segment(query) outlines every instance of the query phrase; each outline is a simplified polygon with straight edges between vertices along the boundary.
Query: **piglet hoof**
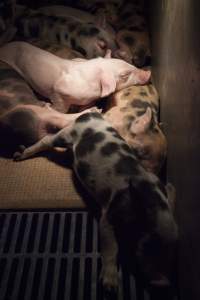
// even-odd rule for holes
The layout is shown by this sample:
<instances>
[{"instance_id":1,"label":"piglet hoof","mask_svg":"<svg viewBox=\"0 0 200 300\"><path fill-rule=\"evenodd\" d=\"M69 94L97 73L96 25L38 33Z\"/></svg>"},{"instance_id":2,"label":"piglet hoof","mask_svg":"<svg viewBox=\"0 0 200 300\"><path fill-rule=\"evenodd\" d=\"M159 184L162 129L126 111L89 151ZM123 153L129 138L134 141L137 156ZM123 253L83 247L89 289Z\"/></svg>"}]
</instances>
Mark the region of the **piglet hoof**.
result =
<instances>
[{"instance_id":1,"label":"piglet hoof","mask_svg":"<svg viewBox=\"0 0 200 300\"><path fill-rule=\"evenodd\" d=\"M19 148L19 150L14 153L13 158L14 161L19 161L23 160L23 154L26 148L24 145L20 145Z\"/></svg>"},{"instance_id":2,"label":"piglet hoof","mask_svg":"<svg viewBox=\"0 0 200 300\"><path fill-rule=\"evenodd\" d=\"M106 266L106 268L102 268L102 269L101 273L100 278L102 282L103 287L106 292L112 293L116 293L118 289L118 274L117 267L113 265L114 266Z\"/></svg>"}]
</instances>

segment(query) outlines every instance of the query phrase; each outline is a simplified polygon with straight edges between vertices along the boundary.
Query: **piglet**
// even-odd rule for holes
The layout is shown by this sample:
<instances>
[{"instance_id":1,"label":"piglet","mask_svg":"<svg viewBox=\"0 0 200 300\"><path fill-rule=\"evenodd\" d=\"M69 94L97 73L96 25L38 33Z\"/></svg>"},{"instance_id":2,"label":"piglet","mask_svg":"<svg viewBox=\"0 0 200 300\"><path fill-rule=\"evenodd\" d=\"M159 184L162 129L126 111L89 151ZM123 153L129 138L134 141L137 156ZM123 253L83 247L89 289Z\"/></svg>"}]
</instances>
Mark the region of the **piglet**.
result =
<instances>
[{"instance_id":1,"label":"piglet","mask_svg":"<svg viewBox=\"0 0 200 300\"><path fill-rule=\"evenodd\" d=\"M0 48L0 60L6 62L16 70L32 87L36 91L43 96L51 100L54 108L62 112L66 112L71 105L86 105L98 99L109 95L114 92L133 85L144 84L149 81L151 72L138 69L122 60L111 58L111 53L107 52L106 57L101 57L89 60L69 60L63 59L27 43L23 42L12 42Z\"/></svg>"},{"instance_id":2,"label":"piglet","mask_svg":"<svg viewBox=\"0 0 200 300\"><path fill-rule=\"evenodd\" d=\"M9 66L1 62L0 67L0 131L1 149L9 150L13 151L21 144L28 146L36 142L48 134L52 134L58 131L64 127L68 126L81 114L64 114L55 110L47 103L37 97L29 86L17 72ZM92 108L92 111L97 109Z\"/></svg>"},{"instance_id":3,"label":"piglet","mask_svg":"<svg viewBox=\"0 0 200 300\"><path fill-rule=\"evenodd\" d=\"M108 122L104 120L101 114L97 113L86 113L81 116L69 127L63 129L53 136L46 136L36 144L15 155L15 160L23 160L41 151L48 150L54 147L58 147L71 148L74 156L73 168L80 181L93 198L101 210L101 214L99 226L100 231L102 262L102 267L101 276L104 288L108 290L117 290L118 282L117 257L118 253L118 242L127 245L130 256L129 264L136 258L142 273L151 285L162 286L166 286L170 284L170 280L169 275L178 236L177 232L177 228L169 198L165 187L155 175L147 171L142 167L134 153Z\"/></svg>"},{"instance_id":4,"label":"piglet","mask_svg":"<svg viewBox=\"0 0 200 300\"><path fill-rule=\"evenodd\" d=\"M159 174L160 171L166 158L167 146L166 138L159 125L158 119L159 99L158 94L153 84L149 84L142 86L132 86L113 94L106 103L106 108L104 116L127 142L129 146L133 148L137 154L137 156L145 169L154 173Z\"/></svg>"}]
</instances>

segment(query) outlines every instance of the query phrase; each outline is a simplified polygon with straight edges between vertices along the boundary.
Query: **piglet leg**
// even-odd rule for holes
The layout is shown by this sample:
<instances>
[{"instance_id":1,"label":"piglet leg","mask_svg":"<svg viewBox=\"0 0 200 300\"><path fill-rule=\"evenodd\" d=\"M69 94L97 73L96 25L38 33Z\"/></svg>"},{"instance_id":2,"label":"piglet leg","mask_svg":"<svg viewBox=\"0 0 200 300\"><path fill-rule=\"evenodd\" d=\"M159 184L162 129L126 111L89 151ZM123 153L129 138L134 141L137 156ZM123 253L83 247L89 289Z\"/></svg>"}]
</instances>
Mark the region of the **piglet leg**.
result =
<instances>
[{"instance_id":1,"label":"piglet leg","mask_svg":"<svg viewBox=\"0 0 200 300\"><path fill-rule=\"evenodd\" d=\"M24 148L23 152L15 152L13 157L15 161L19 161L24 160L40 152L44 151L49 150L55 147L65 147L67 148L72 142L72 138L70 134L71 129L71 125L70 127L66 127L64 128L54 135L48 135L44 137L39 141L33 145L27 148Z\"/></svg>"},{"instance_id":2,"label":"piglet leg","mask_svg":"<svg viewBox=\"0 0 200 300\"><path fill-rule=\"evenodd\" d=\"M111 224L109 222L105 213L101 216L100 223L100 234L101 244L102 264L101 279L104 287L106 291L117 291L118 281L117 259L118 247L113 228Z\"/></svg>"}]
</instances>

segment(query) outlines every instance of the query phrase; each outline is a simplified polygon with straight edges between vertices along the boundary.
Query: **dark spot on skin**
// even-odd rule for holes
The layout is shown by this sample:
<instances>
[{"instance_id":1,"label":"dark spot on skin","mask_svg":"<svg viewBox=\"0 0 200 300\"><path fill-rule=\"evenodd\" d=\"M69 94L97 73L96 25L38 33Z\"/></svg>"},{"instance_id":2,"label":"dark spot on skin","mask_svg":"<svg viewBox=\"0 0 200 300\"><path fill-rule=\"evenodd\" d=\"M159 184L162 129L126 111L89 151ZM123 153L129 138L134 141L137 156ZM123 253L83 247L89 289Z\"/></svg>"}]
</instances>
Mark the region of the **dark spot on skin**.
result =
<instances>
[{"instance_id":1,"label":"dark spot on skin","mask_svg":"<svg viewBox=\"0 0 200 300\"><path fill-rule=\"evenodd\" d=\"M102 121L103 118L101 114L97 112L93 112L92 114L91 112L91 117L97 119L101 119Z\"/></svg>"},{"instance_id":2,"label":"dark spot on skin","mask_svg":"<svg viewBox=\"0 0 200 300\"><path fill-rule=\"evenodd\" d=\"M145 115L146 110L145 110L141 109L143 110L137 111L137 116L139 117L143 115L144 113Z\"/></svg>"},{"instance_id":3,"label":"dark spot on skin","mask_svg":"<svg viewBox=\"0 0 200 300\"><path fill-rule=\"evenodd\" d=\"M146 92L142 91L140 93L141 96L148 96L148 94Z\"/></svg>"},{"instance_id":4,"label":"dark spot on skin","mask_svg":"<svg viewBox=\"0 0 200 300\"><path fill-rule=\"evenodd\" d=\"M70 40L72 48L76 49L74 48L76 48L76 42L74 38L71 38Z\"/></svg>"},{"instance_id":5,"label":"dark spot on skin","mask_svg":"<svg viewBox=\"0 0 200 300\"><path fill-rule=\"evenodd\" d=\"M136 159L131 156L121 155L120 159L118 161L114 167L116 173L122 175L130 176L132 175L136 175L138 172L138 163Z\"/></svg>"},{"instance_id":6,"label":"dark spot on skin","mask_svg":"<svg viewBox=\"0 0 200 300\"><path fill-rule=\"evenodd\" d=\"M74 138L76 138L78 135L77 131L75 129L71 131L71 136Z\"/></svg>"},{"instance_id":7,"label":"dark spot on skin","mask_svg":"<svg viewBox=\"0 0 200 300\"><path fill-rule=\"evenodd\" d=\"M4 138L3 137L2 143L11 147L16 146L21 144L27 146L28 146L38 141L39 137L39 130L38 132L39 120L37 114L32 111L32 110L24 108L17 108L4 115L1 119L1 124L0 128Z\"/></svg>"},{"instance_id":8,"label":"dark spot on skin","mask_svg":"<svg viewBox=\"0 0 200 300\"><path fill-rule=\"evenodd\" d=\"M90 36L94 36L99 34L99 32L100 32L98 28L94 27L91 27L89 31Z\"/></svg>"},{"instance_id":9,"label":"dark spot on skin","mask_svg":"<svg viewBox=\"0 0 200 300\"><path fill-rule=\"evenodd\" d=\"M158 107L155 103L151 102L151 107L155 110L156 114L158 111Z\"/></svg>"},{"instance_id":10,"label":"dark spot on skin","mask_svg":"<svg viewBox=\"0 0 200 300\"><path fill-rule=\"evenodd\" d=\"M98 199L102 206L106 205L109 201L112 193L112 190L110 188L106 188L102 190L98 193Z\"/></svg>"},{"instance_id":11,"label":"dark spot on skin","mask_svg":"<svg viewBox=\"0 0 200 300\"><path fill-rule=\"evenodd\" d=\"M159 134L159 132L158 128L154 127L152 129L153 132Z\"/></svg>"},{"instance_id":12,"label":"dark spot on skin","mask_svg":"<svg viewBox=\"0 0 200 300\"><path fill-rule=\"evenodd\" d=\"M77 169L77 173L80 177L81 178L87 178L89 176L90 172L90 166L87 162L81 161L77 164L76 171Z\"/></svg>"},{"instance_id":13,"label":"dark spot on skin","mask_svg":"<svg viewBox=\"0 0 200 300\"><path fill-rule=\"evenodd\" d=\"M88 122L91 118L91 114L89 113L84 113L86 114L82 114L81 116L76 119L77 124L78 123L83 122Z\"/></svg>"},{"instance_id":14,"label":"dark spot on skin","mask_svg":"<svg viewBox=\"0 0 200 300\"><path fill-rule=\"evenodd\" d=\"M125 151L130 154L134 154L133 148L132 150L127 144L122 144L121 147L121 149Z\"/></svg>"},{"instance_id":15,"label":"dark spot on skin","mask_svg":"<svg viewBox=\"0 0 200 300\"><path fill-rule=\"evenodd\" d=\"M78 35L81 36L81 35L84 36L88 36L88 31L84 28L83 28L78 31Z\"/></svg>"},{"instance_id":16,"label":"dark spot on skin","mask_svg":"<svg viewBox=\"0 0 200 300\"><path fill-rule=\"evenodd\" d=\"M118 139L123 140L123 139L113 127L108 127L105 129L109 132L114 133L112 134L113 136L114 137Z\"/></svg>"},{"instance_id":17,"label":"dark spot on skin","mask_svg":"<svg viewBox=\"0 0 200 300\"><path fill-rule=\"evenodd\" d=\"M149 91L150 94L153 95L154 95L154 90L151 85L147 85L147 87Z\"/></svg>"},{"instance_id":18,"label":"dark spot on skin","mask_svg":"<svg viewBox=\"0 0 200 300\"><path fill-rule=\"evenodd\" d=\"M130 46L133 46L135 42L134 38L129 36L125 36L124 38L124 42Z\"/></svg>"},{"instance_id":19,"label":"dark spot on skin","mask_svg":"<svg viewBox=\"0 0 200 300\"><path fill-rule=\"evenodd\" d=\"M125 118L126 129L129 133L130 129L130 128L132 124L135 120L135 116L129 115L128 114Z\"/></svg>"},{"instance_id":20,"label":"dark spot on skin","mask_svg":"<svg viewBox=\"0 0 200 300\"><path fill-rule=\"evenodd\" d=\"M130 92L125 92L127 93L124 93L125 98L126 97L130 95Z\"/></svg>"},{"instance_id":21,"label":"dark spot on skin","mask_svg":"<svg viewBox=\"0 0 200 300\"><path fill-rule=\"evenodd\" d=\"M145 112L147 108L150 107L151 109L151 104L150 104L147 102L137 98L136 98L130 103L133 108L140 108L145 110Z\"/></svg>"},{"instance_id":22,"label":"dark spot on skin","mask_svg":"<svg viewBox=\"0 0 200 300\"><path fill-rule=\"evenodd\" d=\"M96 132L91 128L87 128L83 133L82 137L75 150L77 156L80 157L84 156L89 153L93 152L95 149L96 145L105 139L105 137L104 133L100 132Z\"/></svg>"},{"instance_id":23,"label":"dark spot on skin","mask_svg":"<svg viewBox=\"0 0 200 300\"><path fill-rule=\"evenodd\" d=\"M102 155L105 156L109 156L117 152L119 148L119 145L116 143L114 142L110 142L106 144L100 149L102 150L100 150Z\"/></svg>"},{"instance_id":24,"label":"dark spot on skin","mask_svg":"<svg viewBox=\"0 0 200 300\"><path fill-rule=\"evenodd\" d=\"M74 31L77 27L77 25L73 23L69 23L68 25L68 29L70 33L71 32Z\"/></svg>"},{"instance_id":25,"label":"dark spot on skin","mask_svg":"<svg viewBox=\"0 0 200 300\"><path fill-rule=\"evenodd\" d=\"M77 45L76 44L76 49L75 50L79 52L84 56L88 55L87 54L87 52L85 51L86 50L81 47Z\"/></svg>"},{"instance_id":26,"label":"dark spot on skin","mask_svg":"<svg viewBox=\"0 0 200 300\"><path fill-rule=\"evenodd\" d=\"M92 27L90 26L83 28L80 30L79 29L78 35L87 36L92 36L90 37L98 35L100 31L99 30L99 29L93 26Z\"/></svg>"},{"instance_id":27,"label":"dark spot on skin","mask_svg":"<svg viewBox=\"0 0 200 300\"><path fill-rule=\"evenodd\" d=\"M115 134L116 130L112 127L107 127L106 130L110 132L114 132Z\"/></svg>"}]
</instances>

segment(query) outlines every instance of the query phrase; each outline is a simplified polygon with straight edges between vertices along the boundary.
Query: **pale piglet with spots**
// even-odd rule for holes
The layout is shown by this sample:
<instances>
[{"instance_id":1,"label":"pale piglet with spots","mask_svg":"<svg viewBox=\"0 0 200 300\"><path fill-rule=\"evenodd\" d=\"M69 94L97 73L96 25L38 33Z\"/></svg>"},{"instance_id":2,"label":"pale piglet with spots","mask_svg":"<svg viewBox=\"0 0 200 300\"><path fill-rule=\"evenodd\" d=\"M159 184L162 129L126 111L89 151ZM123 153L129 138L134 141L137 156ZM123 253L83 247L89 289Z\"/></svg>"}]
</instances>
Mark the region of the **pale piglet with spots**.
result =
<instances>
[{"instance_id":1,"label":"pale piglet with spots","mask_svg":"<svg viewBox=\"0 0 200 300\"><path fill-rule=\"evenodd\" d=\"M101 251L103 262L101 274L101 278L104 286L107 290L116 290L118 285L118 280L117 257L119 250L117 241L124 243L125 237L128 246L128 250L131 255L131 260L136 258L141 271L150 284L159 286L164 285L169 285L169 280L170 268L177 239L177 227L173 216L173 212L171 195L168 195L169 188L164 186L155 175L145 170L136 157L135 154L122 138L118 135L117 131L98 113L85 113L77 119L71 127L65 128L53 136L47 136L31 147L27 148L21 153L15 153L15 160L22 160L27 158L38 152L57 147L71 148L74 155L74 170L80 181L87 190L94 198L97 206L101 207L101 214L99 226L100 230L101 246Z\"/></svg>"}]
</instances>

